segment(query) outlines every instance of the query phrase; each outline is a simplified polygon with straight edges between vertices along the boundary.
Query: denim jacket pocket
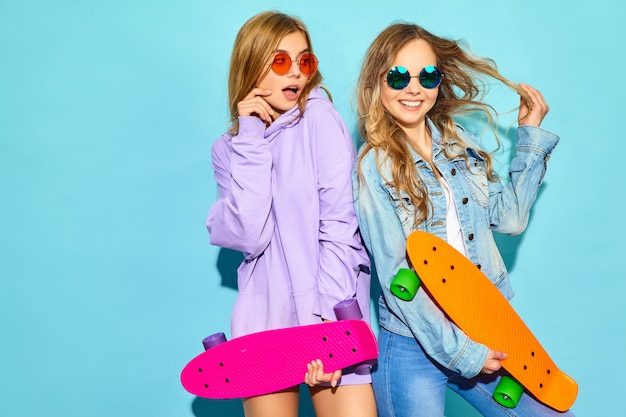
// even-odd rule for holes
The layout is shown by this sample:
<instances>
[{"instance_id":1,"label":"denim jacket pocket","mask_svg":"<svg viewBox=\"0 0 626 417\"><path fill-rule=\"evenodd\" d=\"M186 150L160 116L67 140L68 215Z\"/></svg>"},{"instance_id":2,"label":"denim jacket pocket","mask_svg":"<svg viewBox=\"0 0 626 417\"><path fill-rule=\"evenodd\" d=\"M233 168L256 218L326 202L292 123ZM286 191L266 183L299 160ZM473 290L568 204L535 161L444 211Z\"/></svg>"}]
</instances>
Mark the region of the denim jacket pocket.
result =
<instances>
[{"instance_id":1,"label":"denim jacket pocket","mask_svg":"<svg viewBox=\"0 0 626 417\"><path fill-rule=\"evenodd\" d=\"M415 208L408 194L400 189L399 193L393 186L385 185L384 187L394 207L396 214L402 225L403 229L406 235L410 231L413 224L413 215Z\"/></svg>"},{"instance_id":2,"label":"denim jacket pocket","mask_svg":"<svg viewBox=\"0 0 626 417\"><path fill-rule=\"evenodd\" d=\"M467 181L467 184L471 194L472 200L482 207L487 209L489 202L489 181L487 177L487 168L486 161L477 153L472 149L468 149L467 164L465 160L457 160L459 170L462 172Z\"/></svg>"}]
</instances>

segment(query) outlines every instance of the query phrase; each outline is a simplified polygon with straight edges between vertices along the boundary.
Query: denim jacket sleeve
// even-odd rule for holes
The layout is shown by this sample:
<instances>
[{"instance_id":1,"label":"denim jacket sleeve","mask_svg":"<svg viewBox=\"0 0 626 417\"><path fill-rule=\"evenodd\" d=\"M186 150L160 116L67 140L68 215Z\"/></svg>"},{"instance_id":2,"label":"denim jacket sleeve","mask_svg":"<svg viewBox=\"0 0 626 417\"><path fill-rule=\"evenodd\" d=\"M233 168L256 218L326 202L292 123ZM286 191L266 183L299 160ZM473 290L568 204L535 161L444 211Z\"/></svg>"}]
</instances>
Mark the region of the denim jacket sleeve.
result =
<instances>
[{"instance_id":1,"label":"denim jacket sleeve","mask_svg":"<svg viewBox=\"0 0 626 417\"><path fill-rule=\"evenodd\" d=\"M537 127L525 126L519 126L517 134L517 141L515 151L515 155L510 164L509 173L509 181L501 182L489 182L489 220L493 231L513 235L517 235L523 232L528 223L531 208L536 198L546 172L547 162L553 150L560 139L552 133Z\"/></svg>"},{"instance_id":2,"label":"denim jacket sleeve","mask_svg":"<svg viewBox=\"0 0 626 417\"><path fill-rule=\"evenodd\" d=\"M442 365L468 378L475 376L480 372L488 354L488 347L473 341L445 317L441 311L421 289L412 301L403 301L397 298L390 292L389 286L399 268L408 268L406 257L406 237L402 222L413 219L403 219L399 218L390 195L385 186L385 181L378 172L375 152L371 151L362 159L361 170L361 182L355 172L353 182L356 212L363 238L373 260L387 306L421 344L429 355ZM393 331L399 329L387 329Z\"/></svg>"}]
</instances>

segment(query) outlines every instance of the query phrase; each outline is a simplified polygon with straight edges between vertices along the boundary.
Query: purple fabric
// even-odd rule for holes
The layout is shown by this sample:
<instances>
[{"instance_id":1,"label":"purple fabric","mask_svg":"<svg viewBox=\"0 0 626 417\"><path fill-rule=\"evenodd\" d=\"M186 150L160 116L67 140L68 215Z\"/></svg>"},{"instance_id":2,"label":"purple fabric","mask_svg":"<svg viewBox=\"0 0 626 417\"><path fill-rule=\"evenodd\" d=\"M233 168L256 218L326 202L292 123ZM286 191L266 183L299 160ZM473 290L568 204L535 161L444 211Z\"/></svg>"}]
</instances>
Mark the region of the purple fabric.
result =
<instances>
[{"instance_id":1,"label":"purple fabric","mask_svg":"<svg viewBox=\"0 0 626 417\"><path fill-rule=\"evenodd\" d=\"M352 198L351 175L356 152L350 134L340 116L319 88L311 92L303 117L295 118L299 113L297 107L279 117L268 129L258 117L241 117L239 132L235 137L225 132L213 145L212 158L218 189L218 199L210 209L207 222L212 244L244 252L245 259L238 269L238 295L231 318L232 337L269 329L319 323L323 318L335 320L333 306L344 299L357 298L364 318L369 324L369 273L360 272L360 265L369 266L369 260L358 233Z\"/></svg>"}]
</instances>

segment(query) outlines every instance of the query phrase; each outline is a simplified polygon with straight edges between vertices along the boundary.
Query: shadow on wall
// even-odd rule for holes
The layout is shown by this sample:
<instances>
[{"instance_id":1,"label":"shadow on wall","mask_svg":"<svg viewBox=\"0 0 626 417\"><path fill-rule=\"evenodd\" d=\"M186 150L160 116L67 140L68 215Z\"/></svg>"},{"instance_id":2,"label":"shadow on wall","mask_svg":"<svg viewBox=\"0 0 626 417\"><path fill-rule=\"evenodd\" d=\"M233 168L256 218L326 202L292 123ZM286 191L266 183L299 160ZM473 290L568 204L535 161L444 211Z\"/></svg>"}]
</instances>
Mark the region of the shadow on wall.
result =
<instances>
[{"instance_id":1,"label":"shadow on wall","mask_svg":"<svg viewBox=\"0 0 626 417\"><path fill-rule=\"evenodd\" d=\"M379 312L378 307L379 303L379 299L382 291L376 270L375 265L372 260L371 269L372 274L371 276L370 299L374 307L370 321L370 322L375 324L379 322Z\"/></svg>"},{"instance_id":2,"label":"shadow on wall","mask_svg":"<svg viewBox=\"0 0 626 417\"><path fill-rule=\"evenodd\" d=\"M197 397L192 401L192 411L194 416L199 417L244 417L243 409L241 400L238 399L234 400L214 400Z\"/></svg>"},{"instance_id":3,"label":"shadow on wall","mask_svg":"<svg viewBox=\"0 0 626 417\"><path fill-rule=\"evenodd\" d=\"M522 236L514 236L506 235L498 233L494 233L494 238L497 246L501 254L507 269L510 273L514 266L516 261L518 251L522 240Z\"/></svg>"},{"instance_id":4,"label":"shadow on wall","mask_svg":"<svg viewBox=\"0 0 626 417\"><path fill-rule=\"evenodd\" d=\"M238 399L230 400L214 400L198 397L193 400L192 407L192 412L195 417L244 417L242 404L242 400ZM315 415L308 390L305 385L301 385L300 390L300 398L298 414L299 417L315 417Z\"/></svg>"},{"instance_id":5,"label":"shadow on wall","mask_svg":"<svg viewBox=\"0 0 626 417\"><path fill-rule=\"evenodd\" d=\"M217 261L217 268L222 279L221 286L237 290L238 289L237 282L237 270L244 258L243 254L241 252L224 248L220 248Z\"/></svg>"}]
</instances>

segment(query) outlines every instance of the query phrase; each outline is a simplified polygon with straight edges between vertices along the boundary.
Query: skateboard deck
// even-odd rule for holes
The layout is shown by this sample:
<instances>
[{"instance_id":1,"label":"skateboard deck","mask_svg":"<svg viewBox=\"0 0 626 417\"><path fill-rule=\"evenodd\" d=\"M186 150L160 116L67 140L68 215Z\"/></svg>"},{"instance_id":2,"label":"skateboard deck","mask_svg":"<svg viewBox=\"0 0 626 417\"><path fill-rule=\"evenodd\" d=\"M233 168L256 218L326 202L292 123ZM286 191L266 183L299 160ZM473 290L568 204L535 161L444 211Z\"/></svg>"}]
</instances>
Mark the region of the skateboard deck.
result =
<instances>
[{"instance_id":1,"label":"skateboard deck","mask_svg":"<svg viewBox=\"0 0 626 417\"><path fill-rule=\"evenodd\" d=\"M407 238L407 253L412 265L429 295L448 317L472 339L493 349L508 353L508 358L502 362L503 368L539 401L559 411L566 411L571 407L577 397L578 387L574 380L558 368L533 334L507 300L485 275L469 260L446 242L432 234L416 230Z\"/></svg>"},{"instance_id":2,"label":"skateboard deck","mask_svg":"<svg viewBox=\"0 0 626 417\"><path fill-rule=\"evenodd\" d=\"M341 320L331 322L265 331L238 337L210 348L193 359L185 366L181 374L182 385L189 392L200 397L218 399L242 398L267 394L291 387L303 383L308 363L319 358L324 366L324 372L330 372L375 359L378 355L378 348L374 334L368 324L361 320Z\"/></svg>"}]
</instances>

